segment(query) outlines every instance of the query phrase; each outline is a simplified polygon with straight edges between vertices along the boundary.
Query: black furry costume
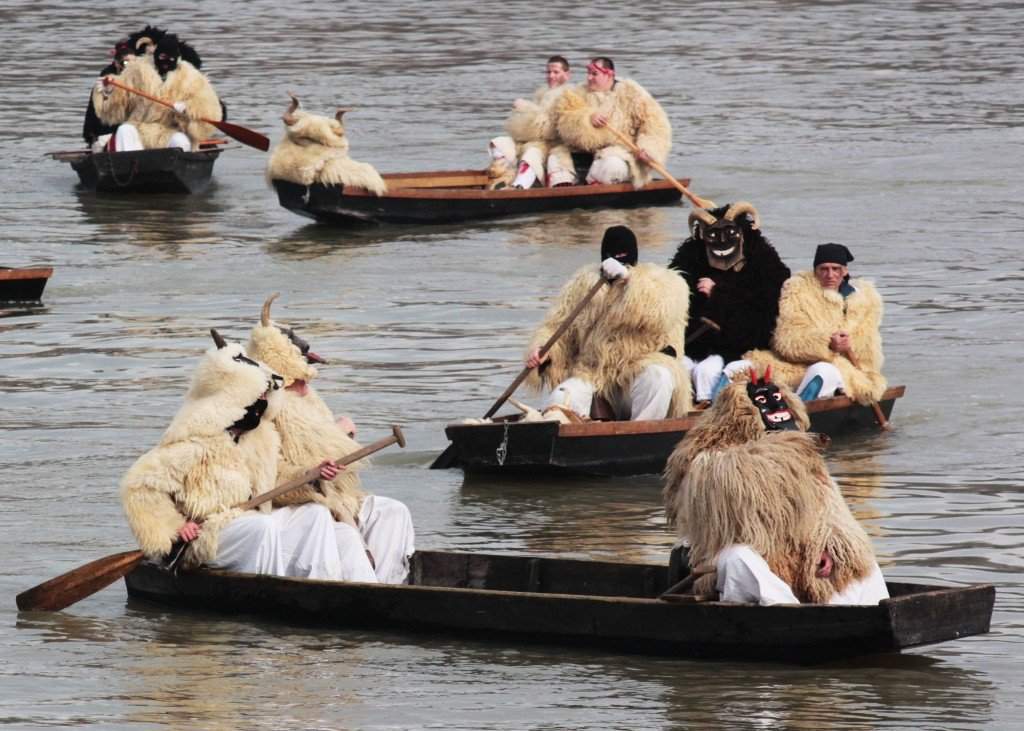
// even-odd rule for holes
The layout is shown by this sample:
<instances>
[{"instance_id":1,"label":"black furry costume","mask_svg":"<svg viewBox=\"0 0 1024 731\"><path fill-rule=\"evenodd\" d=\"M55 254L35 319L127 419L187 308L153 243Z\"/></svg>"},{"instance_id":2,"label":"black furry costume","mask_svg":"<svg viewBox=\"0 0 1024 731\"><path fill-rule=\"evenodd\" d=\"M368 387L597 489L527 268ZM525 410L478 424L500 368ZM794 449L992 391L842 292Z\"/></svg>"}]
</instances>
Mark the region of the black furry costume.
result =
<instances>
[{"instance_id":1,"label":"black furry costume","mask_svg":"<svg viewBox=\"0 0 1024 731\"><path fill-rule=\"evenodd\" d=\"M791 275L774 248L758 230L753 230L748 215L740 215L736 221L743 231L745 264L740 271L715 269L709 264L704 242L690 237L679 246L668 267L683 275L690 288L689 322L686 333L688 337L701 327L701 316L711 319L721 327L721 332L708 331L685 347L685 354L697 362L712 354L721 355L726 364L741 357L747 350L770 347L778 312L781 286ZM716 283L709 298L697 290L697 280L707 277ZM723 218L728 205L709 211L717 218Z\"/></svg>"}]
</instances>

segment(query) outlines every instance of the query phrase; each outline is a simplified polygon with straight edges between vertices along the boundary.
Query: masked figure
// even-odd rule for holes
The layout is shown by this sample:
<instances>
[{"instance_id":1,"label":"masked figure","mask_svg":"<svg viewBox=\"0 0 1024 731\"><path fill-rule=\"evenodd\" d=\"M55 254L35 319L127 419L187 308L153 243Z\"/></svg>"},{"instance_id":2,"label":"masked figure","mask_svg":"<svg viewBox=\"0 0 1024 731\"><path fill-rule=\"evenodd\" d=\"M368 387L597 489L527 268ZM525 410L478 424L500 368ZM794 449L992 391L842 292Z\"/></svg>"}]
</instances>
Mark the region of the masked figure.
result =
<instances>
[{"instance_id":1,"label":"masked figure","mask_svg":"<svg viewBox=\"0 0 1024 731\"><path fill-rule=\"evenodd\" d=\"M183 404L156 447L138 459L121 481L121 495L126 516L143 552L153 560L168 557L182 543L186 544L181 565L188 567L202 565L243 572L330 579L357 578L344 564L335 539L330 512L318 505L271 512L269 501L255 510L241 511L234 506L275 487L279 439L270 421L275 416L280 396L280 377L264 365L247 357L240 346L226 343L215 335L218 346L209 350L199 364Z\"/></svg>"},{"instance_id":2,"label":"masked figure","mask_svg":"<svg viewBox=\"0 0 1024 731\"><path fill-rule=\"evenodd\" d=\"M772 384L769 375L729 385L673 452L666 467L664 496L667 518L690 548L688 562L695 572L711 571L695 581L695 593L718 593L723 601L763 603L873 604L889 596L867 534L853 516L829 474L814 436L803 432L809 423L802 403L787 387Z\"/></svg>"},{"instance_id":3,"label":"masked figure","mask_svg":"<svg viewBox=\"0 0 1024 731\"><path fill-rule=\"evenodd\" d=\"M681 361L682 335L686 327L689 291L684 280L660 265L639 263L635 234L625 226L609 227L602 242L602 266L588 265L579 270L565 287L533 337L526 363L535 369L527 381L536 388L551 387L549 405L566 406L584 416L589 415L595 395L610 404L615 418L638 420L681 416L688 412L691 403L688 375ZM542 360L538 350L602 277L615 280L597 293Z\"/></svg>"},{"instance_id":4,"label":"masked figure","mask_svg":"<svg viewBox=\"0 0 1024 731\"><path fill-rule=\"evenodd\" d=\"M282 479L290 479L325 459L335 460L358 450L360 446L339 423L310 383L319 374L313 364L324 362L296 332L270 320L270 309L275 295L266 300L259 325L253 329L247 349L250 355L270 365L284 380L280 407L271 420L280 440L279 469ZM364 463L358 462L348 466L331 479L321 479L317 483L284 496L277 504L292 505L313 502L327 507L333 515L340 547L352 561L361 561L383 583L402 583L407 578L410 557L414 551L414 528L408 508L400 501L363 492L359 475Z\"/></svg>"},{"instance_id":5,"label":"masked figure","mask_svg":"<svg viewBox=\"0 0 1024 731\"><path fill-rule=\"evenodd\" d=\"M739 202L711 210L694 210L689 219L691 235L677 250L669 266L687 280L690 290L690 318L687 334L686 356L693 377L694 397L699 405L706 405L743 364L735 364L747 350L768 347L775 327L780 290L790 273L773 247L762 234L759 215L751 203ZM705 318L719 326L717 330L706 324Z\"/></svg>"}]
</instances>

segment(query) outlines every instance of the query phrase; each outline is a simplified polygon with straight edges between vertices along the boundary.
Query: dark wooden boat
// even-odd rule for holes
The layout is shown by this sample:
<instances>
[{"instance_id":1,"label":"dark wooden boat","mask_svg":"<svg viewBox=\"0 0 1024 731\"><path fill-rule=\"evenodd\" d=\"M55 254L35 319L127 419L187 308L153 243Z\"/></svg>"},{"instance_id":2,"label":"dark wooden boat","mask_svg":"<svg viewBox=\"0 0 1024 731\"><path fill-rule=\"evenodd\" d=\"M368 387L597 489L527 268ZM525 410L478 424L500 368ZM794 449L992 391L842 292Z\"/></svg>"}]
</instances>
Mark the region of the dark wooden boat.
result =
<instances>
[{"instance_id":1,"label":"dark wooden boat","mask_svg":"<svg viewBox=\"0 0 1024 731\"><path fill-rule=\"evenodd\" d=\"M946 641L989 631L995 591L991 584L958 588L889 582L890 599L868 606L777 605L771 606L686 601L682 597L657 598L667 588L668 566L418 550L413 557L410 585L383 585L305 580L204 570L175 574L152 564L142 564L125 578L130 597L191 609L269 615L293 622L321 624L333 627L375 627L467 633L488 638L516 635L528 641L595 645L626 651L701 658L736 658L809 662L889 651Z\"/></svg>"},{"instance_id":2,"label":"dark wooden boat","mask_svg":"<svg viewBox=\"0 0 1024 731\"><path fill-rule=\"evenodd\" d=\"M221 150L209 148L190 153L177 148L167 148L124 152L98 152L82 151L49 153L53 159L69 163L78 175L82 186L87 189L102 192L131 193L172 193L191 194L201 192L207 188L211 179L214 164Z\"/></svg>"},{"instance_id":3,"label":"dark wooden boat","mask_svg":"<svg viewBox=\"0 0 1024 731\"><path fill-rule=\"evenodd\" d=\"M53 272L52 267L32 267L18 268L0 267L0 301L39 300L48 280Z\"/></svg>"},{"instance_id":4,"label":"dark wooden boat","mask_svg":"<svg viewBox=\"0 0 1024 731\"><path fill-rule=\"evenodd\" d=\"M467 472L518 474L636 475L661 472L670 454L702 412L692 412L684 418L646 421L594 421L575 424L561 424L557 422L522 422L520 415L498 417L490 424L449 424L444 431L455 451L455 460L435 461L431 468L461 467ZM873 410L844 396L809 401L806 405L811 422L811 430L832 437L862 429L879 428ZM888 388L878 404L888 420L896 399L904 396L905 386Z\"/></svg>"},{"instance_id":5,"label":"dark wooden boat","mask_svg":"<svg viewBox=\"0 0 1024 731\"><path fill-rule=\"evenodd\" d=\"M431 172L383 174L389 190L385 195L377 196L363 189L315 184L308 186L278 179L272 181L282 206L299 215L329 224L380 223L440 224L549 211L561 211L579 208L618 208L674 204L679 202L682 193L667 180L655 180L639 190L630 184L600 185L585 185L549 188L486 190L487 176L483 170ZM682 179L683 185L689 185L689 179Z\"/></svg>"}]
</instances>

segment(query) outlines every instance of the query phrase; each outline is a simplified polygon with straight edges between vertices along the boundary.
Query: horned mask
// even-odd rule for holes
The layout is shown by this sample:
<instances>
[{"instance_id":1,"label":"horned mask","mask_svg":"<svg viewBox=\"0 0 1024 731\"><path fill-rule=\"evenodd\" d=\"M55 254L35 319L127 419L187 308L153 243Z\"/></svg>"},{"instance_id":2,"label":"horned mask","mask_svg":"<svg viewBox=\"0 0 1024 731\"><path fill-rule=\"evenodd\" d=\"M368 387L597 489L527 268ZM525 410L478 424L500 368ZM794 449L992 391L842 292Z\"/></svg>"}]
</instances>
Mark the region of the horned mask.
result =
<instances>
[{"instance_id":1,"label":"horned mask","mask_svg":"<svg viewBox=\"0 0 1024 731\"><path fill-rule=\"evenodd\" d=\"M689 228L694 239L704 243L709 265L723 271L732 269L744 261L744 222L752 231L760 228L760 217L753 205L746 202L738 202L728 206L721 218L717 218L707 209L694 209L689 218Z\"/></svg>"}]
</instances>

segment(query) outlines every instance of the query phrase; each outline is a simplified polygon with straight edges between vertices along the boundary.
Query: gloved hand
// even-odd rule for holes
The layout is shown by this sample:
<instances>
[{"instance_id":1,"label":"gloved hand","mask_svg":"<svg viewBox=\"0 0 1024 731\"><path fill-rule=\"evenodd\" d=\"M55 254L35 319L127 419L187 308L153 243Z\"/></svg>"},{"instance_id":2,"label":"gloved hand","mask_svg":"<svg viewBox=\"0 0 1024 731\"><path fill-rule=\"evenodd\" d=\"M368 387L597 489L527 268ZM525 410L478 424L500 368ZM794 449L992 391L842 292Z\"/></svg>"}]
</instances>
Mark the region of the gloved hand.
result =
<instances>
[{"instance_id":1,"label":"gloved hand","mask_svg":"<svg viewBox=\"0 0 1024 731\"><path fill-rule=\"evenodd\" d=\"M105 98L109 98L114 91L114 87L107 83L107 77L101 77L97 79L94 89L98 92Z\"/></svg>"},{"instance_id":2,"label":"gloved hand","mask_svg":"<svg viewBox=\"0 0 1024 731\"><path fill-rule=\"evenodd\" d=\"M614 258L610 257L602 262L601 268L605 278L609 281L614 281L618 279L626 280L629 276L629 269Z\"/></svg>"},{"instance_id":3,"label":"gloved hand","mask_svg":"<svg viewBox=\"0 0 1024 731\"><path fill-rule=\"evenodd\" d=\"M183 115L187 115L188 108L185 102L181 101L177 101L173 103L174 110L179 114Z\"/></svg>"}]
</instances>

